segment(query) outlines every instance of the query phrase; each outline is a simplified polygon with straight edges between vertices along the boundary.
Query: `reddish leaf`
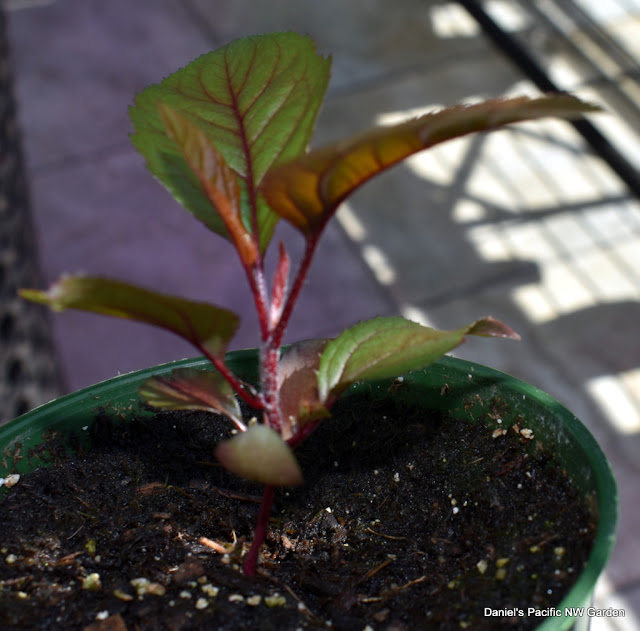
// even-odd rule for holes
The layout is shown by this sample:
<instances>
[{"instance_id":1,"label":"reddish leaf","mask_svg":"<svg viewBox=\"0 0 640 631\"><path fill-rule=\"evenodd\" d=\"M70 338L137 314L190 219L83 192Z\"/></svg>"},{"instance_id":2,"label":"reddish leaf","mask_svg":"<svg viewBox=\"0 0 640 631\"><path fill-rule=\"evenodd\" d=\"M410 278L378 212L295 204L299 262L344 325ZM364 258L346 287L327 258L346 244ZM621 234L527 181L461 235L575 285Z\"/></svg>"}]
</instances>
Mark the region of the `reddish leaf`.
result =
<instances>
[{"instance_id":1,"label":"reddish leaf","mask_svg":"<svg viewBox=\"0 0 640 631\"><path fill-rule=\"evenodd\" d=\"M248 266L253 266L260 255L249 230L245 226L242 219L241 198L241 191L238 181L238 176L232 171L204 133L186 118L170 107L159 104L160 114L169 135L180 149L186 162L199 181L205 193L221 219L243 262Z\"/></svg>"},{"instance_id":2,"label":"reddish leaf","mask_svg":"<svg viewBox=\"0 0 640 631\"><path fill-rule=\"evenodd\" d=\"M239 429L244 430L246 426L242 423L240 407L231 386L218 372L186 368L173 371L169 377L161 375L154 376L146 380L139 388L139 393L142 399L149 405L156 408L179 410L201 410L224 414L231 418Z\"/></svg>"},{"instance_id":3,"label":"reddish leaf","mask_svg":"<svg viewBox=\"0 0 640 631\"><path fill-rule=\"evenodd\" d=\"M327 344L327 340L310 340L294 344L284 353L280 360L278 369L281 418L283 423L282 436L286 440L292 437L298 429L310 421L319 418L329 416L329 412L321 403L318 396L318 385L317 372L323 350Z\"/></svg>"},{"instance_id":4,"label":"reddish leaf","mask_svg":"<svg viewBox=\"0 0 640 631\"><path fill-rule=\"evenodd\" d=\"M233 312L205 303L192 301L151 291L118 281L94 277L70 276L61 279L47 291L21 289L20 294L25 298L47 305L59 312L71 308L148 323L168 330L179 335L210 356L222 357L239 324L239 319Z\"/></svg>"},{"instance_id":5,"label":"reddish leaf","mask_svg":"<svg viewBox=\"0 0 640 631\"><path fill-rule=\"evenodd\" d=\"M512 123L549 116L576 117L588 112L600 111L594 106L567 95L555 95L536 99L518 98L506 100L493 100L469 106L459 105L426 115L392 126L378 128L311 152L289 163L271 170L266 176L262 184L263 193L273 211L290 222L308 237L319 233L340 203L357 188L369 179L413 154L445 141L475 132L491 130Z\"/></svg>"}]
</instances>

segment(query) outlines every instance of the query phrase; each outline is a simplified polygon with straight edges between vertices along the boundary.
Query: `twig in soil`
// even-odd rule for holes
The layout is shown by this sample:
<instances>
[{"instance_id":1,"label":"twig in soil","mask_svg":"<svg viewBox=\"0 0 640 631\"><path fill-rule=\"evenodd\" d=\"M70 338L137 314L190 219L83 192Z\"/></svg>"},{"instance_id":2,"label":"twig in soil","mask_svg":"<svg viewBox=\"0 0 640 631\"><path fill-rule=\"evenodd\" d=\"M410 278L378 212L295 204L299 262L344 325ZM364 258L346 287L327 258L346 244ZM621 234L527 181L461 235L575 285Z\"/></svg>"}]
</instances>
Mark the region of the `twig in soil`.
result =
<instances>
[{"instance_id":1,"label":"twig in soil","mask_svg":"<svg viewBox=\"0 0 640 631\"><path fill-rule=\"evenodd\" d=\"M383 591L380 596L364 597L359 598L359 603L368 604L377 603L394 597L399 592L409 588L426 580L428 576L424 575L401 586L396 587L392 589Z\"/></svg>"},{"instance_id":2,"label":"twig in soil","mask_svg":"<svg viewBox=\"0 0 640 631\"><path fill-rule=\"evenodd\" d=\"M75 537L84 527L84 522L78 529L67 538L67 542L68 541Z\"/></svg>"},{"instance_id":3,"label":"twig in soil","mask_svg":"<svg viewBox=\"0 0 640 631\"><path fill-rule=\"evenodd\" d=\"M298 604L298 609L307 615L311 618L315 620L319 620L319 618L314 614L311 611L301 598L295 594L295 593L287 584L282 584L283 588L295 599Z\"/></svg>"},{"instance_id":4,"label":"twig in soil","mask_svg":"<svg viewBox=\"0 0 640 631\"><path fill-rule=\"evenodd\" d=\"M198 539L198 542L220 554L226 554L233 551L234 545L232 544L222 544L218 542L203 536Z\"/></svg>"},{"instance_id":5,"label":"twig in soil","mask_svg":"<svg viewBox=\"0 0 640 631\"><path fill-rule=\"evenodd\" d=\"M143 485L139 486L135 489L136 495L144 497L163 491L166 487L163 483L159 482L151 482Z\"/></svg>"},{"instance_id":6,"label":"twig in soil","mask_svg":"<svg viewBox=\"0 0 640 631\"><path fill-rule=\"evenodd\" d=\"M20 576L0 581L0 587L11 587L15 585L22 586L34 580L34 574L27 574L29 575Z\"/></svg>"},{"instance_id":7,"label":"twig in soil","mask_svg":"<svg viewBox=\"0 0 640 631\"><path fill-rule=\"evenodd\" d=\"M174 490L178 492L187 498L195 504L201 506L210 511L214 510L213 509L197 498L180 487L171 485L167 487L166 486L167 490Z\"/></svg>"},{"instance_id":8,"label":"twig in soil","mask_svg":"<svg viewBox=\"0 0 640 631\"><path fill-rule=\"evenodd\" d=\"M55 567L61 566L65 566L71 564L75 558L84 554L85 554L85 551L76 551L78 552L71 553L61 558L52 565L57 566Z\"/></svg>"},{"instance_id":9,"label":"twig in soil","mask_svg":"<svg viewBox=\"0 0 640 631\"><path fill-rule=\"evenodd\" d=\"M255 503L261 503L263 497L253 495L243 494L226 490L221 489L217 487L213 487L212 490L213 490L222 496L229 499L233 499L241 501L245 501Z\"/></svg>"},{"instance_id":10,"label":"twig in soil","mask_svg":"<svg viewBox=\"0 0 640 631\"><path fill-rule=\"evenodd\" d=\"M417 579L410 581L404 585L395 588L390 591L394 594L404 590L412 586L420 583L427 579L427 575L423 575Z\"/></svg>"},{"instance_id":11,"label":"twig in soil","mask_svg":"<svg viewBox=\"0 0 640 631\"><path fill-rule=\"evenodd\" d=\"M392 562L396 558L389 557L383 562L374 568L371 569L358 583L366 581Z\"/></svg>"},{"instance_id":12,"label":"twig in soil","mask_svg":"<svg viewBox=\"0 0 640 631\"><path fill-rule=\"evenodd\" d=\"M69 481L67 481L67 485L71 490L75 494L74 499L84 506L87 510L91 510L92 508L87 502L83 500L80 496L83 492L81 488Z\"/></svg>"},{"instance_id":13,"label":"twig in soil","mask_svg":"<svg viewBox=\"0 0 640 631\"><path fill-rule=\"evenodd\" d=\"M506 467L495 475L494 477L496 478L500 477L513 470L518 466L514 463L512 463Z\"/></svg>"},{"instance_id":14,"label":"twig in soil","mask_svg":"<svg viewBox=\"0 0 640 631\"><path fill-rule=\"evenodd\" d=\"M540 537L530 537L522 541L525 547L530 547L532 544L540 548L552 541L553 541L559 537L556 533L546 532Z\"/></svg>"},{"instance_id":15,"label":"twig in soil","mask_svg":"<svg viewBox=\"0 0 640 631\"><path fill-rule=\"evenodd\" d=\"M400 536L395 536L389 535L382 533L377 532L368 527L366 529L365 527L365 532L369 532L371 534L387 539L397 541L406 541L407 539L406 537Z\"/></svg>"}]
</instances>

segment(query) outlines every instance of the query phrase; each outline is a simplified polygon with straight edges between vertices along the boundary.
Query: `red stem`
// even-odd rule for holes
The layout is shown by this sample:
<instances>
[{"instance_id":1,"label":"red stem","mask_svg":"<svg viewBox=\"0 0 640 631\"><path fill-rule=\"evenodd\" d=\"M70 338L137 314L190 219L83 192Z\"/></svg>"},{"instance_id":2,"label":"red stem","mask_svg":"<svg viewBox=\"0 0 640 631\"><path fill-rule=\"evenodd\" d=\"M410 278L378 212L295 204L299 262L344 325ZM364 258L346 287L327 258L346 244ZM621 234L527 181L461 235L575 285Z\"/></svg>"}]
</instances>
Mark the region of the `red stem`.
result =
<instances>
[{"instance_id":1,"label":"red stem","mask_svg":"<svg viewBox=\"0 0 640 631\"><path fill-rule=\"evenodd\" d=\"M293 285L284 305L277 325L272 330L268 315L268 300L262 263L247 272L258 311L263 341L260 360L262 387L261 395L267 423L277 431L281 429L278 383L278 365L280 349L284 333L305 281L316 249L319 235L307 237L305 252L297 272ZM244 573L249 576L255 576L261 546L264 542L274 497L275 487L271 485L264 485L263 496L254 534L254 539L243 564ZM298 444L311 433L318 423L314 422L306 426L290 443L293 447Z\"/></svg>"},{"instance_id":2,"label":"red stem","mask_svg":"<svg viewBox=\"0 0 640 631\"><path fill-rule=\"evenodd\" d=\"M254 395L248 390L243 385L227 367L223 360L210 354L204 349L200 347L201 352L203 352L234 390L246 403L252 407L259 409L264 409L264 402L262 398Z\"/></svg>"},{"instance_id":3,"label":"red stem","mask_svg":"<svg viewBox=\"0 0 640 631\"><path fill-rule=\"evenodd\" d=\"M307 237L305 250L303 258L298 269L296 277L286 301L279 321L277 326L273 332L272 341L273 346L277 348L281 346L283 337L287 326L310 268L318 241L318 235L310 237Z\"/></svg>"},{"instance_id":4,"label":"red stem","mask_svg":"<svg viewBox=\"0 0 640 631\"><path fill-rule=\"evenodd\" d=\"M312 421L306 424L293 436L286 443L293 449L303 442L315 429L323 419L317 419L319 420Z\"/></svg>"},{"instance_id":5,"label":"red stem","mask_svg":"<svg viewBox=\"0 0 640 631\"><path fill-rule=\"evenodd\" d=\"M307 276L318 241L317 236L307 238L305 251L290 292L287 297L277 324L269 333L264 341L261 356L262 395L265 402L265 411L269 425L277 431L281 429L278 382L278 362L282 341L287 325Z\"/></svg>"},{"instance_id":6,"label":"red stem","mask_svg":"<svg viewBox=\"0 0 640 631\"><path fill-rule=\"evenodd\" d=\"M248 576L255 576L260 549L265 539L267 530L268 522L271 512L275 491L275 487L271 485L264 485L262 501L259 514L257 520L254 535L254 539L243 564L244 573Z\"/></svg>"},{"instance_id":7,"label":"red stem","mask_svg":"<svg viewBox=\"0 0 640 631\"><path fill-rule=\"evenodd\" d=\"M279 432L281 428L278 381L278 365L280 354L279 347L272 344L272 340L268 340L262 348L260 357L261 367L262 395L264 402L264 408L268 425Z\"/></svg>"},{"instance_id":8,"label":"red stem","mask_svg":"<svg viewBox=\"0 0 640 631\"><path fill-rule=\"evenodd\" d=\"M261 259L258 264L250 268L245 266L245 271L250 287L251 292L253 296L261 332L261 338L263 341L267 339L269 331L269 310L265 279Z\"/></svg>"}]
</instances>

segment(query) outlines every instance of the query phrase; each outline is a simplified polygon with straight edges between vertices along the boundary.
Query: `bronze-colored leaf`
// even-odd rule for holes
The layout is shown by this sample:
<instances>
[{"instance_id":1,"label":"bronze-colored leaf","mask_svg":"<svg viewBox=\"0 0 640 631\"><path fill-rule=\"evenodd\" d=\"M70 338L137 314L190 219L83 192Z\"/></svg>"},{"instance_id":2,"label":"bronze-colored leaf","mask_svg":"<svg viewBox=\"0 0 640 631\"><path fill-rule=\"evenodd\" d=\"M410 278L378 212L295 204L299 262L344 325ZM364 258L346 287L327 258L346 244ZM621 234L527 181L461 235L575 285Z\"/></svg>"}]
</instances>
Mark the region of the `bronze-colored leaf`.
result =
<instances>
[{"instance_id":1,"label":"bronze-colored leaf","mask_svg":"<svg viewBox=\"0 0 640 631\"><path fill-rule=\"evenodd\" d=\"M280 359L278 372L281 419L283 424L281 432L285 441L293 436L295 431L310 421L322 417L328 417L329 413L319 399L317 373L322 353L328 340L310 340L296 343L289 348Z\"/></svg>"},{"instance_id":2,"label":"bronze-colored leaf","mask_svg":"<svg viewBox=\"0 0 640 631\"><path fill-rule=\"evenodd\" d=\"M62 278L47 291L24 289L19 292L22 297L49 306L58 312L71 308L142 322L160 327L179 335L208 355L222 358L239 324L239 318L231 311L205 303L188 300L155 292L118 281L102 278L79 276L68 276Z\"/></svg>"},{"instance_id":3,"label":"bronze-colored leaf","mask_svg":"<svg viewBox=\"0 0 640 631\"><path fill-rule=\"evenodd\" d=\"M243 262L248 266L254 265L260 254L248 228L243 224L241 190L237 175L226 163L224 159L204 133L195 125L177 111L166 105L160 104L159 109L168 134L174 141L181 151L185 160L198 179L204 191L218 215L222 220L230 237Z\"/></svg>"},{"instance_id":4,"label":"bronze-colored leaf","mask_svg":"<svg viewBox=\"0 0 640 631\"><path fill-rule=\"evenodd\" d=\"M241 419L241 411L234 392L230 385L218 372L186 368L173 371L170 376L158 375L148 379L139 387L139 395L149 405L156 408L178 410L201 410L224 414L231 418L239 429L245 429Z\"/></svg>"},{"instance_id":5,"label":"bronze-colored leaf","mask_svg":"<svg viewBox=\"0 0 640 631\"><path fill-rule=\"evenodd\" d=\"M442 142L475 132L493 130L508 124L550 116L574 118L600 109L566 94L561 94L532 99L528 98L498 99L471 105L459 105L421 116L393 126L380 127L314 151L269 171L262 183L261 189L271 209L291 223L307 236L317 235L342 201L357 188L371 178L408 157Z\"/></svg>"}]
</instances>

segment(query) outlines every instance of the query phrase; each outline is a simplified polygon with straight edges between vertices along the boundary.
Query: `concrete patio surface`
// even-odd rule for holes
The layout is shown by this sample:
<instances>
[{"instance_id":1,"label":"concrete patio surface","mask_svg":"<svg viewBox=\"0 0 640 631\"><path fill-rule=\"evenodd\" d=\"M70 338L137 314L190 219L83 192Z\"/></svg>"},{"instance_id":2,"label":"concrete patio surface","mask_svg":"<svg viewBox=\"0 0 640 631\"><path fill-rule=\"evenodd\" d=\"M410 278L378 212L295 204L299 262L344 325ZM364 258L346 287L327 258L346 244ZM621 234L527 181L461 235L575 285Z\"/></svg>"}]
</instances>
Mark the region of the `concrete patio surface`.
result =
<instances>
[{"instance_id":1,"label":"concrete patio surface","mask_svg":"<svg viewBox=\"0 0 640 631\"><path fill-rule=\"evenodd\" d=\"M524 337L521 343L472 340L454 354L499 368L542 388L574 412L594 433L610 460L618 480L621 512L617 545L597 594L597 605L623 607L627 614L622 620L592 619L592 631L629 631L640 628L640 301L640 206L606 165L586 150L580 137L567 123L552 121L523 125L491 135L468 137L419 155L364 187L340 210L319 251L288 339L331 335L363 318L398 313L443 328L454 328L489 313L507 322ZM333 54L333 77L318 125L315 144L462 99L536 92L486 40L457 5L433 0L360 1L242 0L71 0L14 2L9 17L15 79L44 275L51 282L63 273L80 271L111 276L190 298L212 300L244 315L234 348L256 346L250 302L238 282L239 267L227 244L206 231L179 207L149 174L130 142L127 109L136 93L200 55L241 35L293 29L313 36L322 52ZM69 391L124 372L192 355L192 348L167 334L138 325L79 313L66 313L54 318L55 336ZM279 226L279 235L296 240L290 228ZM606 114L610 125L623 125L614 113Z\"/></svg>"}]
</instances>

